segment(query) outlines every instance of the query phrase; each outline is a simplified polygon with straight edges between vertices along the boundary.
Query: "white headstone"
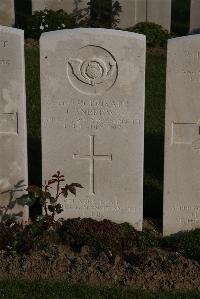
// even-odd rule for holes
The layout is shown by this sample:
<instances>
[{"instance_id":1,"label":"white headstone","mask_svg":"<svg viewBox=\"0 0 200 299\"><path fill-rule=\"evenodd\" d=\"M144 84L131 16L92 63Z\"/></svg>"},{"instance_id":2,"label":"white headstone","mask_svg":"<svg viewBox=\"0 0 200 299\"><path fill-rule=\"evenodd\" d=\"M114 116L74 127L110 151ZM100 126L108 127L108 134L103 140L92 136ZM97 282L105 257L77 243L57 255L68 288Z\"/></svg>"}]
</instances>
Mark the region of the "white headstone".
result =
<instances>
[{"instance_id":1,"label":"white headstone","mask_svg":"<svg viewBox=\"0 0 200 299\"><path fill-rule=\"evenodd\" d=\"M158 24L169 31L170 31L171 27L171 0L147 0L147 21L149 22L153 22Z\"/></svg>"},{"instance_id":2,"label":"white headstone","mask_svg":"<svg viewBox=\"0 0 200 299\"><path fill-rule=\"evenodd\" d=\"M120 14L120 21L118 25L119 28L121 28L125 29L130 27L134 25L135 25L135 16L136 12L135 11L136 9L135 0L121 0L119 1L122 9L122 12ZM112 1L115 2L115 0Z\"/></svg>"},{"instance_id":3,"label":"white headstone","mask_svg":"<svg viewBox=\"0 0 200 299\"><path fill-rule=\"evenodd\" d=\"M7 26L13 26L15 22L15 17L14 4L14 0L1 0L0 3L0 25Z\"/></svg>"},{"instance_id":4,"label":"white headstone","mask_svg":"<svg viewBox=\"0 0 200 299\"><path fill-rule=\"evenodd\" d=\"M120 21L118 25L118 27L125 29L129 27L131 27L140 22L153 22L158 24L169 31L170 31L171 25L171 0L121 0L119 1L122 7L122 11L120 14Z\"/></svg>"},{"instance_id":5,"label":"white headstone","mask_svg":"<svg viewBox=\"0 0 200 299\"><path fill-rule=\"evenodd\" d=\"M48 9L50 9L56 11L60 9L62 9L68 13L71 13L77 10L86 9L87 7L88 0L56 0L58 1L52 0L32 0L32 12Z\"/></svg>"},{"instance_id":6,"label":"white headstone","mask_svg":"<svg viewBox=\"0 0 200 299\"><path fill-rule=\"evenodd\" d=\"M148 0L135 0L136 2L136 13L135 22L136 24L140 22L144 22L146 21L147 13L147 8L146 1Z\"/></svg>"},{"instance_id":7,"label":"white headstone","mask_svg":"<svg viewBox=\"0 0 200 299\"><path fill-rule=\"evenodd\" d=\"M120 0L119 2L122 8L122 12L120 14L120 21L118 25L119 28L125 29L133 26L137 23L146 21L146 0ZM112 1L115 2L115 0Z\"/></svg>"},{"instance_id":8,"label":"white headstone","mask_svg":"<svg viewBox=\"0 0 200 299\"><path fill-rule=\"evenodd\" d=\"M200 166L200 103L199 99L200 89L200 35L191 36L173 39L169 41L168 48L167 83L165 142L165 168L164 191L164 234L167 235L200 227L200 186L199 182Z\"/></svg>"},{"instance_id":9,"label":"white headstone","mask_svg":"<svg viewBox=\"0 0 200 299\"><path fill-rule=\"evenodd\" d=\"M0 110L0 220L6 215L11 214L26 221L28 220L28 208L15 203L15 200L21 196L24 192L19 190L26 189L20 185L27 185L28 178L27 171L27 145L26 122L26 109L25 86L24 53L24 34L22 30L0 26ZM13 187L17 184L19 188ZM15 190L12 194L11 190Z\"/></svg>"},{"instance_id":10,"label":"white headstone","mask_svg":"<svg viewBox=\"0 0 200 299\"><path fill-rule=\"evenodd\" d=\"M41 80L42 102L42 126L43 180L50 178L52 174L59 170L63 172L68 182L78 182L85 188L79 190L76 197L70 196L68 200L62 199L64 211L60 216L65 218L82 217L91 217L98 220L107 219L118 222L128 222L141 231L142 225L143 185L143 154L144 120L145 70L145 36L116 30L96 29L75 29L46 33L41 36Z\"/></svg>"},{"instance_id":11,"label":"white headstone","mask_svg":"<svg viewBox=\"0 0 200 299\"><path fill-rule=\"evenodd\" d=\"M200 28L200 0L191 0L190 18L190 31L192 31L194 29Z\"/></svg>"}]
</instances>

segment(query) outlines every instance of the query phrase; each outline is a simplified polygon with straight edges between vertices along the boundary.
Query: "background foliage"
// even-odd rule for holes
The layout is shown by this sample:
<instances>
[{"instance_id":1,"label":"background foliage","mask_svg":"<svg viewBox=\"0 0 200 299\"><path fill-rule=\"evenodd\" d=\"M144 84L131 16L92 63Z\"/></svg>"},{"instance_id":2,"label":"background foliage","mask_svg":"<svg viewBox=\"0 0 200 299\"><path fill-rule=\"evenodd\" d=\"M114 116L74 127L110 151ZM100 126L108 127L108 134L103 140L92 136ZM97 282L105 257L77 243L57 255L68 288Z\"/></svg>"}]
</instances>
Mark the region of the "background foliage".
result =
<instances>
[{"instance_id":1,"label":"background foliage","mask_svg":"<svg viewBox=\"0 0 200 299\"><path fill-rule=\"evenodd\" d=\"M171 34L160 25L150 22L142 22L140 23L139 23L134 26L127 29L128 31L138 33L140 34L144 34L146 36L147 46L150 47L166 47L168 39L171 38Z\"/></svg>"}]
</instances>

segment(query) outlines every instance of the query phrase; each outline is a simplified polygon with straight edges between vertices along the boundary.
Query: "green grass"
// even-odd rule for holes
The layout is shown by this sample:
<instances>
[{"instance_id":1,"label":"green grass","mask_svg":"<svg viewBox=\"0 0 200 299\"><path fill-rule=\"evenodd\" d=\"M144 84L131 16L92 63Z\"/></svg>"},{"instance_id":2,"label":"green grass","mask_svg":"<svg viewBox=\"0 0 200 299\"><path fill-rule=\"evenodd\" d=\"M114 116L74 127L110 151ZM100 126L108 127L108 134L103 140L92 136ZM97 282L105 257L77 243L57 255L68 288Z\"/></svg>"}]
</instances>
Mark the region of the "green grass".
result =
<instances>
[{"instance_id":1,"label":"green grass","mask_svg":"<svg viewBox=\"0 0 200 299\"><path fill-rule=\"evenodd\" d=\"M116 288L109 288L91 287L84 285L69 285L64 282L44 282L10 281L0 281L0 299L37 299L41 298L50 299L176 299L195 299L200 298L200 295L196 294L180 294L176 293L172 294L166 293L159 293L152 294L148 292L140 291L135 291L130 289Z\"/></svg>"},{"instance_id":2,"label":"green grass","mask_svg":"<svg viewBox=\"0 0 200 299\"><path fill-rule=\"evenodd\" d=\"M161 218L162 214L162 199L163 177L164 137L164 121L165 99L165 85L166 63L166 57L163 55L151 54L147 54L146 85L145 133L145 151L144 166L145 170L144 183L144 212L145 216L153 218ZM39 51L36 49L26 49L26 70L27 104L28 135L29 165L29 177L30 183L39 185L41 182L41 145L40 104L40 92L39 61Z\"/></svg>"}]
</instances>

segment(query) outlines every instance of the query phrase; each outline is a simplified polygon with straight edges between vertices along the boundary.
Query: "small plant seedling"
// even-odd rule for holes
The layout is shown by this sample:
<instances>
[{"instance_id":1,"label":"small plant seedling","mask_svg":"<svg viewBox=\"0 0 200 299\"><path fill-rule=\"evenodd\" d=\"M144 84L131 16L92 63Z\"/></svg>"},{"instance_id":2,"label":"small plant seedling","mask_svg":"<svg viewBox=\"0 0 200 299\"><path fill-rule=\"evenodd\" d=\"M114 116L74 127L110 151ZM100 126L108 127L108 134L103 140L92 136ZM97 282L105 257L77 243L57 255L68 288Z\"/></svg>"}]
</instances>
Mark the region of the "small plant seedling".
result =
<instances>
[{"instance_id":1,"label":"small plant seedling","mask_svg":"<svg viewBox=\"0 0 200 299\"><path fill-rule=\"evenodd\" d=\"M51 179L46 182L45 180L45 185L42 186L42 188L34 185L28 187L28 196L26 202L27 205L31 206L35 204L35 202L39 200L39 202L43 208L44 214L42 217L43 219L44 217L49 227L53 225L55 222L55 216L63 211L62 205L58 202L60 196L67 198L69 193L71 193L76 196L76 189L79 188L83 188L83 186L82 185L78 183L64 184L65 180L64 174L63 176L60 171L57 171L57 173L53 175ZM51 191L52 188L52 193Z\"/></svg>"}]
</instances>

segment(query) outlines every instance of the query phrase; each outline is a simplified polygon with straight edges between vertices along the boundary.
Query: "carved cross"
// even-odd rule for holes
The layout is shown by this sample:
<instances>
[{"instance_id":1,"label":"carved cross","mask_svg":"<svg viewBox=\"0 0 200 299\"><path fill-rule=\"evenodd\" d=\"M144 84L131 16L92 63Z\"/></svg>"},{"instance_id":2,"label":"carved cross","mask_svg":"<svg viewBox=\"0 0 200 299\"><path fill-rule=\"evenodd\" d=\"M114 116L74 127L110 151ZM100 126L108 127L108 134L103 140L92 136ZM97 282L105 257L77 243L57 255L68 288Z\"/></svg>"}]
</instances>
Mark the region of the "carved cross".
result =
<instances>
[{"instance_id":1,"label":"carved cross","mask_svg":"<svg viewBox=\"0 0 200 299\"><path fill-rule=\"evenodd\" d=\"M80 155L74 154L73 157L74 159L85 160L89 160L90 162L89 172L90 174L90 188L89 195L95 195L95 188L94 184L95 180L95 160L110 161L112 161L112 155L95 155L95 144L94 142L95 136L91 135L89 135L90 141L90 151L89 155Z\"/></svg>"}]
</instances>

